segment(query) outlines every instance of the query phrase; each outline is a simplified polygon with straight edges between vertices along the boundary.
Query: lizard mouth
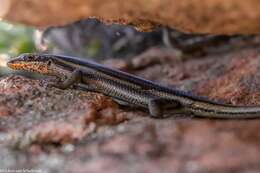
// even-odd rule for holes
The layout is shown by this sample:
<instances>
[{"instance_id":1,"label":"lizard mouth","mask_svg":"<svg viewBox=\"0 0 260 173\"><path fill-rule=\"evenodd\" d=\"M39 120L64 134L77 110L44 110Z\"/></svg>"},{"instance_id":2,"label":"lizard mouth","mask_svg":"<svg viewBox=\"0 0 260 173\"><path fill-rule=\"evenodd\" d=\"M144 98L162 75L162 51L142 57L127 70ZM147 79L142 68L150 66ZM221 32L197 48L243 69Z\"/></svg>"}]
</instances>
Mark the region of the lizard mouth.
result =
<instances>
[{"instance_id":1,"label":"lizard mouth","mask_svg":"<svg viewBox=\"0 0 260 173\"><path fill-rule=\"evenodd\" d=\"M46 65L45 63L37 62L25 62L14 60L12 60L7 63L7 66L15 70L22 70L36 72L43 74L49 74L50 72L50 71Z\"/></svg>"},{"instance_id":2,"label":"lizard mouth","mask_svg":"<svg viewBox=\"0 0 260 173\"><path fill-rule=\"evenodd\" d=\"M17 70L23 69L23 65L22 64L12 63L9 62L8 61L7 66L12 69Z\"/></svg>"},{"instance_id":3,"label":"lizard mouth","mask_svg":"<svg viewBox=\"0 0 260 173\"><path fill-rule=\"evenodd\" d=\"M18 61L14 59L15 60L9 60L11 61L7 62L7 66L10 68L14 69L15 70L20 70L24 69L25 65L23 62L18 62Z\"/></svg>"}]
</instances>

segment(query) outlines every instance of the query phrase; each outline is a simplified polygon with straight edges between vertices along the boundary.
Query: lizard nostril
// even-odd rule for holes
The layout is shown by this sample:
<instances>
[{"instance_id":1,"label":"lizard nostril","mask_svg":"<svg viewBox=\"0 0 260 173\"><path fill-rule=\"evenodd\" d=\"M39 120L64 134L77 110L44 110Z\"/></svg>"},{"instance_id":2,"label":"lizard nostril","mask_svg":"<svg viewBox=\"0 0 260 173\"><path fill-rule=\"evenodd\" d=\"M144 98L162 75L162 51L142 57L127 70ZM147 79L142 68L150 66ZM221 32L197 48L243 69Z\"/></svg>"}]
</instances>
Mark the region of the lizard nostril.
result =
<instances>
[{"instance_id":1,"label":"lizard nostril","mask_svg":"<svg viewBox=\"0 0 260 173\"><path fill-rule=\"evenodd\" d=\"M9 63L8 61L6 65L10 68L12 68L12 64L9 60Z\"/></svg>"}]
</instances>

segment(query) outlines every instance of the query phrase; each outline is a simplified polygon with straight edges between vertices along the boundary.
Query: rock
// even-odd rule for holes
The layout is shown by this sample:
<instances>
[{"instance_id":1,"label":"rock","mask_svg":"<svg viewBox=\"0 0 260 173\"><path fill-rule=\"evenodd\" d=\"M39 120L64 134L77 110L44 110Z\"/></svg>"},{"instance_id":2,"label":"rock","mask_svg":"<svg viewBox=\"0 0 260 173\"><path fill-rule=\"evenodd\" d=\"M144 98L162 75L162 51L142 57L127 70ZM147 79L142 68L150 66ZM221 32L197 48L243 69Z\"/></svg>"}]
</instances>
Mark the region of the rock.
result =
<instances>
[{"instance_id":1,"label":"rock","mask_svg":"<svg viewBox=\"0 0 260 173\"><path fill-rule=\"evenodd\" d=\"M62 0L58 0L54 1L50 0L41 1L35 0L0 0L0 17L11 22L17 22L38 27L42 27L62 25L83 19L94 17L98 18L106 22L111 23L131 24L135 26L140 30L147 31L157 26L162 25L168 26L186 32L211 33L224 34L251 34L260 32L260 25L259 21L260 17L260 2L257 0L249 0L245 1L241 0L184 0L180 1L176 0L133 0L129 1L115 0L108 0L104 1L96 0L68 0L65 2Z\"/></svg>"},{"instance_id":2,"label":"rock","mask_svg":"<svg viewBox=\"0 0 260 173\"><path fill-rule=\"evenodd\" d=\"M0 80L0 112L0 132L8 132L5 137L5 140L0 141L0 144L8 142L14 146L20 148L38 143L48 143L65 144L80 140L92 132L98 127L104 125L111 125L117 124L123 121L127 118L114 102L109 98L102 95L82 91L70 90L61 90L53 88L45 87L42 85L42 81L28 79L21 76L9 76ZM93 129L93 123L95 127Z\"/></svg>"},{"instance_id":3,"label":"rock","mask_svg":"<svg viewBox=\"0 0 260 173\"><path fill-rule=\"evenodd\" d=\"M162 172L196 173L217 171L225 173L232 172L259 172L260 148L260 137L258 133L260 125L260 119L244 120L228 120L193 118L188 115L176 116L161 120L150 118L146 112L119 106L108 97L96 93L79 91L72 89L62 90L51 87L42 87L43 81L34 80L19 76L9 76L0 79L0 110L4 112L0 117L0 158L4 158L0 163L0 169L32 169L53 172L78 173L91 172L96 173L105 171L109 173L134 172L147 172L151 173ZM173 85L216 100L223 100L227 103L238 105L260 105L260 70L260 60L259 49L253 46L239 47L234 44L234 48L220 54L209 54L204 57L183 59L164 49L154 48L133 59L135 65L128 67L119 63L106 63L118 68L127 69L137 75L167 85ZM137 66L137 64L145 61L146 66ZM10 146L26 147L19 150ZM142 62L135 61L142 58ZM8 136L14 137L9 140Z\"/></svg>"}]
</instances>

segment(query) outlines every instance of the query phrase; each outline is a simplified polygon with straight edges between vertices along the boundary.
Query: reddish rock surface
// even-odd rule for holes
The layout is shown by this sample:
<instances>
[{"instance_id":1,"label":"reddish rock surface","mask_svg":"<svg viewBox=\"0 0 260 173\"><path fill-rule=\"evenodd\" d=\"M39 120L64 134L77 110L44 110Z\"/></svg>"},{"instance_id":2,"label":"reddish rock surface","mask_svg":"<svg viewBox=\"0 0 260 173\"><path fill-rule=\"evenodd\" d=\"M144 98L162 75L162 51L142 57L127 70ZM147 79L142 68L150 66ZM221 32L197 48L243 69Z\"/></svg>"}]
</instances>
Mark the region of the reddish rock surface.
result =
<instances>
[{"instance_id":1,"label":"reddish rock surface","mask_svg":"<svg viewBox=\"0 0 260 173\"><path fill-rule=\"evenodd\" d=\"M224 173L235 172L260 172L260 136L258 132L260 125L260 119L244 120L232 120L204 119L182 115L161 120L149 118L147 113L130 108L120 107L109 98L99 94L70 89L66 90L45 87L43 81L33 80L18 76L11 76L0 79L0 106L1 110L0 123L0 160L0 169L36 169L48 172L73 172L77 173L90 172L144 172L176 172L183 173L220 172ZM222 100L228 103L242 105L260 105L260 69L260 49L252 46L247 47L198 58L188 58L184 59L175 55L169 50L154 48L132 60L130 64L122 61L112 60L119 63L109 63L133 73L166 85L175 85L179 88L214 99ZM138 66L140 58L146 64Z\"/></svg>"},{"instance_id":2,"label":"reddish rock surface","mask_svg":"<svg viewBox=\"0 0 260 173\"><path fill-rule=\"evenodd\" d=\"M259 20L260 18L260 12L259 8L260 2L257 0L188 0L133 0L129 1L115 0L108 0L104 1L98 0L64 0L47 0L43 1L35 0L0 0L0 17L11 22L19 22L24 24L28 24L40 27L63 25L87 18L94 17L98 18L110 23L132 24L141 30L146 31L157 26L163 25L187 32L229 34L241 33L245 34L260 33L260 28Z\"/></svg>"}]
</instances>

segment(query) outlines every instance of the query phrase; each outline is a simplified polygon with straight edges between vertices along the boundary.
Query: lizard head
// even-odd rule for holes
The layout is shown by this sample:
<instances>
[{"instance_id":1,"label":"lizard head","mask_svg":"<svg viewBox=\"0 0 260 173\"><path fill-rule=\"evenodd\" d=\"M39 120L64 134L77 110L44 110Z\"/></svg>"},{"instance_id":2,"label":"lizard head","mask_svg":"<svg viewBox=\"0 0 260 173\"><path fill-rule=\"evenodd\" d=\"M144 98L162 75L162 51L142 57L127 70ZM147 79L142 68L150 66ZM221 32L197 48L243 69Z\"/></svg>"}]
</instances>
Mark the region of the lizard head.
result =
<instances>
[{"instance_id":1,"label":"lizard head","mask_svg":"<svg viewBox=\"0 0 260 173\"><path fill-rule=\"evenodd\" d=\"M52 65L52 60L50 57L42 56L39 54L33 54L25 53L27 54L22 54L19 56L13 59L11 59L8 63L7 61L7 66L15 70L24 70L28 71L37 72L43 74L51 74L52 72L51 63Z\"/></svg>"},{"instance_id":2,"label":"lizard head","mask_svg":"<svg viewBox=\"0 0 260 173\"><path fill-rule=\"evenodd\" d=\"M61 70L55 65L54 61L55 61L52 55L45 54L29 53L25 53L27 54L22 54L17 57L10 60L7 64L7 66L15 70L23 70L28 71L35 72L46 75L60 76L61 74L60 75Z\"/></svg>"}]
</instances>

